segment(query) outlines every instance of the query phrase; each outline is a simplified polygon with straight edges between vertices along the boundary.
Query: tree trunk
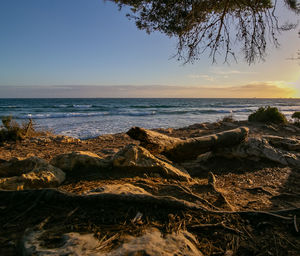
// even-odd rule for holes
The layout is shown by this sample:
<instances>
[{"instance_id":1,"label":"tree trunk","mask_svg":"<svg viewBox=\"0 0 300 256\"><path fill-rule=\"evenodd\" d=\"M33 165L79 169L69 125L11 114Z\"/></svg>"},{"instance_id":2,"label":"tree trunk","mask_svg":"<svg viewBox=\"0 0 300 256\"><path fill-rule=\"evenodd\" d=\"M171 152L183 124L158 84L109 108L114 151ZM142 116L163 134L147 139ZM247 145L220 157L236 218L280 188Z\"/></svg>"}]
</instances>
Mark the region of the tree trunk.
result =
<instances>
[{"instance_id":1,"label":"tree trunk","mask_svg":"<svg viewBox=\"0 0 300 256\"><path fill-rule=\"evenodd\" d=\"M216 148L228 147L233 146L239 144L244 141L247 137L249 132L249 128L243 127L206 136L199 137L187 139L184 140L179 138L170 137L157 132L145 129L138 127L133 127L126 133L133 139L141 141L141 146L147 149L154 154L162 154L167 156L171 160L176 162L180 162L197 158L197 156L206 152L214 150Z\"/></svg>"}]
</instances>

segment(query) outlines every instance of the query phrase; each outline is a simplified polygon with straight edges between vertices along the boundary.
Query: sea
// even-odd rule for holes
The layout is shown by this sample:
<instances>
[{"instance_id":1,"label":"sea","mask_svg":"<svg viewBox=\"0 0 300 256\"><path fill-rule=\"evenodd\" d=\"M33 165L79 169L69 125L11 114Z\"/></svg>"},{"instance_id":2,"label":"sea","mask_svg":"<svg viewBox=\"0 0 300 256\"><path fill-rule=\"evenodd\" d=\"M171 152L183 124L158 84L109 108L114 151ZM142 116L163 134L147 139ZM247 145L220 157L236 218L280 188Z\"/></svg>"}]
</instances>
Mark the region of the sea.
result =
<instances>
[{"instance_id":1,"label":"sea","mask_svg":"<svg viewBox=\"0 0 300 256\"><path fill-rule=\"evenodd\" d=\"M138 126L146 128L178 128L188 126L196 123L209 122L220 120L226 116L232 115L237 120L246 120L251 113L260 107L269 106L277 107L281 111L290 119L292 114L296 111L300 111L300 99L258 99L254 98L248 99L220 99L222 98L208 99L203 98L195 99L163 99L155 98L151 99L133 98L111 99L105 98L86 99L82 98L78 99L71 98L63 99L46 99L0 99L0 117L5 116L13 116L15 120L21 123L29 119L34 121L36 128L49 130L57 134L61 134L82 139L90 138L105 134L124 132L133 126Z\"/></svg>"}]
</instances>

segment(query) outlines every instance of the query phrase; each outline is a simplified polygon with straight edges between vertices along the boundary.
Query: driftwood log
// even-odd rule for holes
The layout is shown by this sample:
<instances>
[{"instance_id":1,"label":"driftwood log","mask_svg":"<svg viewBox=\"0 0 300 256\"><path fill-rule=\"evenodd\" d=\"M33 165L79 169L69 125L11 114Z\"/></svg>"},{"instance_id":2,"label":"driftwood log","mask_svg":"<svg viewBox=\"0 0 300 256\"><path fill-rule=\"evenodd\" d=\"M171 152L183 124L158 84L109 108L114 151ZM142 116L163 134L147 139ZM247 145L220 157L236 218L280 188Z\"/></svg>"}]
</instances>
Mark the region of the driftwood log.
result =
<instances>
[{"instance_id":1,"label":"driftwood log","mask_svg":"<svg viewBox=\"0 0 300 256\"><path fill-rule=\"evenodd\" d=\"M156 154L162 154L166 156L171 160L176 162L180 162L197 158L199 155L212 150L229 147L242 143L247 137L249 132L249 128L243 127L206 136L199 137L186 139L175 138L153 131L138 127L132 127L127 133L131 138L140 141L142 147L148 149L151 153Z\"/></svg>"}]
</instances>

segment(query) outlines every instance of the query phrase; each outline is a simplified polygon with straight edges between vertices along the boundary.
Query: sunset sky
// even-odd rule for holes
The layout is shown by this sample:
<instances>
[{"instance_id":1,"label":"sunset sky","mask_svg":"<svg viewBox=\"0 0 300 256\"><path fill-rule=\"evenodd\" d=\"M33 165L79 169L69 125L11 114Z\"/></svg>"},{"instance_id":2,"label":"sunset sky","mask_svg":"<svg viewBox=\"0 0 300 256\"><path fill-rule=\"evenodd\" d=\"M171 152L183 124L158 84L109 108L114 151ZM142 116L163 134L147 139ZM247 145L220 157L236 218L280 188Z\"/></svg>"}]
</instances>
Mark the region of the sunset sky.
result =
<instances>
[{"instance_id":1,"label":"sunset sky","mask_svg":"<svg viewBox=\"0 0 300 256\"><path fill-rule=\"evenodd\" d=\"M287 59L296 56L296 52L300 47L300 40L297 33L299 29L282 33L279 39L281 45L279 49L269 48L265 63L261 62L250 66L242 60L241 54L237 63L224 64L221 57L216 65L205 55L196 63L183 65L170 57L176 52L176 41L158 33L148 35L143 31L137 29L133 21L129 21L125 16L125 11L120 12L115 4L98 0L0 0L0 97L7 97L265 97L300 97L300 62ZM298 21L295 17L285 11L280 10L281 21Z\"/></svg>"}]
</instances>

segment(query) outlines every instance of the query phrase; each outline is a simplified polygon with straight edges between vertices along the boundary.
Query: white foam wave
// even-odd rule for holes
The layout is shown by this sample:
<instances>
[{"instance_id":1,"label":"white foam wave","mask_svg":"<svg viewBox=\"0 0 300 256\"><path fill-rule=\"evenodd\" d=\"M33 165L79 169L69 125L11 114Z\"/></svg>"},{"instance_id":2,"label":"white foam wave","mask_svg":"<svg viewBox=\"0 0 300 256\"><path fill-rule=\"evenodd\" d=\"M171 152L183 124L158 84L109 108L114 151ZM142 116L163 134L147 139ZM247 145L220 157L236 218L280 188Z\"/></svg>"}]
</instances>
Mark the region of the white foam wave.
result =
<instances>
[{"instance_id":1,"label":"white foam wave","mask_svg":"<svg viewBox=\"0 0 300 256\"><path fill-rule=\"evenodd\" d=\"M76 108L92 108L92 105L80 105L74 104L73 107Z\"/></svg>"}]
</instances>

